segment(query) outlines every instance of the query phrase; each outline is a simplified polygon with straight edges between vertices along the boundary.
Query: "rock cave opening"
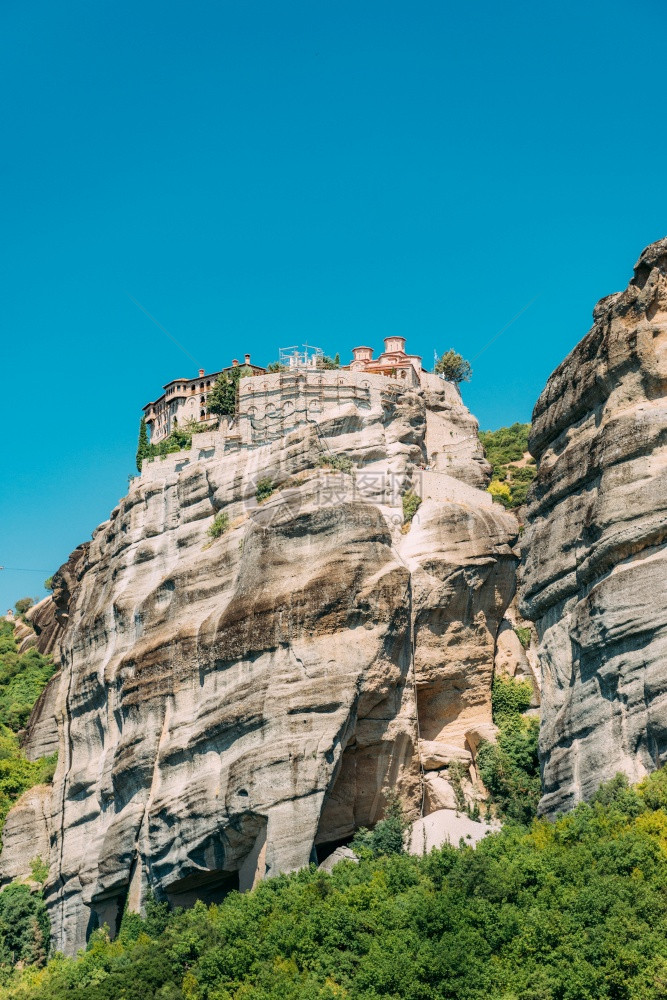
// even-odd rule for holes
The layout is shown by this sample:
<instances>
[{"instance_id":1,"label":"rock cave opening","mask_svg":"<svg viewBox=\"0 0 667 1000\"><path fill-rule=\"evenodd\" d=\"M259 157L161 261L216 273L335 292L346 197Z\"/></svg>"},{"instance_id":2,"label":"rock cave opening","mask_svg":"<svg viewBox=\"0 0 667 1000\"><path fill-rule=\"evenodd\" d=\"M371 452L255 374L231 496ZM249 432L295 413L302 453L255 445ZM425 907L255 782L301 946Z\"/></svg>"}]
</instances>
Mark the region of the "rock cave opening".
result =
<instances>
[{"instance_id":1,"label":"rock cave opening","mask_svg":"<svg viewBox=\"0 0 667 1000\"><path fill-rule=\"evenodd\" d=\"M214 903L220 903L231 891L240 891L239 871L211 870L203 870L194 872L170 884L165 893L167 900L172 908L178 907L191 908L198 900L208 905Z\"/></svg>"},{"instance_id":2,"label":"rock cave opening","mask_svg":"<svg viewBox=\"0 0 667 1000\"><path fill-rule=\"evenodd\" d=\"M123 891L107 898L91 901L91 912L86 931L86 941L94 931L105 925L109 928L109 936L112 941L119 931L128 896L128 886Z\"/></svg>"},{"instance_id":3,"label":"rock cave opening","mask_svg":"<svg viewBox=\"0 0 667 1000\"><path fill-rule=\"evenodd\" d=\"M336 840L314 844L314 861L319 865L337 849L341 847L347 846L353 841L354 833Z\"/></svg>"}]
</instances>

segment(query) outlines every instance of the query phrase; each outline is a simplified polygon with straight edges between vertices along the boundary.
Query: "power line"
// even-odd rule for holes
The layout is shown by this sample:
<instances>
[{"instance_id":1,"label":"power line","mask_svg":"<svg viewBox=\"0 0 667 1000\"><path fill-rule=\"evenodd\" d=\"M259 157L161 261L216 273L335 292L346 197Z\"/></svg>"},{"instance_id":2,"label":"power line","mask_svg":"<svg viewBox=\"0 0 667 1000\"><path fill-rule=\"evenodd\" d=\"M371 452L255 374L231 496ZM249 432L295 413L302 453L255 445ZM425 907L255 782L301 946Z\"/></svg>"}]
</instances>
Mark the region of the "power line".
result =
<instances>
[{"instance_id":1,"label":"power line","mask_svg":"<svg viewBox=\"0 0 667 1000\"><path fill-rule=\"evenodd\" d=\"M48 573L52 571L38 568L21 568L0 566L0 571L13 572L20 572L43 573Z\"/></svg>"},{"instance_id":2,"label":"power line","mask_svg":"<svg viewBox=\"0 0 667 1000\"><path fill-rule=\"evenodd\" d=\"M513 316L511 320L506 324L501 329L471 360L473 362L478 358L514 323L539 297L543 293L540 293L536 296Z\"/></svg>"},{"instance_id":3,"label":"power line","mask_svg":"<svg viewBox=\"0 0 667 1000\"><path fill-rule=\"evenodd\" d=\"M125 292L126 295L155 325L194 363L196 367L199 367L197 360L168 332L156 318L149 313L148 310L131 295L127 292Z\"/></svg>"}]
</instances>

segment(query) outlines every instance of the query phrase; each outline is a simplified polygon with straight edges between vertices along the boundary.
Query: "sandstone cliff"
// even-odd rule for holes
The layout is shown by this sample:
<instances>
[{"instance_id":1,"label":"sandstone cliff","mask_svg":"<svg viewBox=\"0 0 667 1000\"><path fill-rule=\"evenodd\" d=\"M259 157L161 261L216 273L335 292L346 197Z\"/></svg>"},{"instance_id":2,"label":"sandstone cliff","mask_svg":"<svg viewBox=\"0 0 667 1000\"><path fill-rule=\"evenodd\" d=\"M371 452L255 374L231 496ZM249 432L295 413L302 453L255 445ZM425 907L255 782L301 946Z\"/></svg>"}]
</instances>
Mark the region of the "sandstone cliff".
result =
<instances>
[{"instance_id":1,"label":"sandstone cliff","mask_svg":"<svg viewBox=\"0 0 667 1000\"><path fill-rule=\"evenodd\" d=\"M91 928L105 921L114 929L125 904L138 909L148 888L177 905L217 898L232 886L249 887L259 878L305 865L382 816L385 788L396 787L415 816L455 804L447 768L459 760L469 769L468 794L475 795L474 754L481 738L492 737L490 691L498 631L515 589L517 522L480 489L486 468L472 419L452 387L435 379L426 390L377 390L367 406L344 401L320 417L258 447L217 450L213 439L187 457L155 462L79 553L68 590L66 626L60 638L63 670L44 695L43 729L55 715L60 756L51 796L36 791L12 815L2 861L3 878L14 876L26 860L21 830L40 822L40 844L51 838L46 893L56 947L70 953L82 946ZM401 495L413 487L425 498L411 525L403 525ZM269 478L277 489L266 501L256 504L258 479ZM218 539L208 534L217 513L227 514L228 528ZM352 472L332 468L332 460L343 453L355 460ZM430 462L450 475L420 472ZM428 446L439 442L435 460Z\"/></svg>"},{"instance_id":2,"label":"sandstone cliff","mask_svg":"<svg viewBox=\"0 0 667 1000\"><path fill-rule=\"evenodd\" d=\"M551 815L591 796L600 783L622 770L634 781L667 760L667 554L665 549L667 493L667 239L643 251L627 291L606 297L595 307L593 328L552 375L534 410L530 448L540 467L530 498L527 530L523 538L523 612L538 624L542 677L542 725L540 741L544 791L541 809Z\"/></svg>"}]
</instances>

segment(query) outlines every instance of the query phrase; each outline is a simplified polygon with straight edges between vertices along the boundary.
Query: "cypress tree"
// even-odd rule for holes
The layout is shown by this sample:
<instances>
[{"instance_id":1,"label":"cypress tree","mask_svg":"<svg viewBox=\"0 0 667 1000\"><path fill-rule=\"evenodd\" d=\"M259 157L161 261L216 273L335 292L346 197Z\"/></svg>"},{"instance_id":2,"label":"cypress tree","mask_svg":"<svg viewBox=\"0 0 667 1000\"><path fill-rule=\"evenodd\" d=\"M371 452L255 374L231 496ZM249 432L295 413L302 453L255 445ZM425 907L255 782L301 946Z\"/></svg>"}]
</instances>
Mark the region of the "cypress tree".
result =
<instances>
[{"instance_id":1,"label":"cypress tree","mask_svg":"<svg viewBox=\"0 0 667 1000\"><path fill-rule=\"evenodd\" d=\"M142 417L140 424L138 444L136 456L136 466L139 473L141 473L143 459L150 453L150 446L148 438L146 423L145 419Z\"/></svg>"}]
</instances>

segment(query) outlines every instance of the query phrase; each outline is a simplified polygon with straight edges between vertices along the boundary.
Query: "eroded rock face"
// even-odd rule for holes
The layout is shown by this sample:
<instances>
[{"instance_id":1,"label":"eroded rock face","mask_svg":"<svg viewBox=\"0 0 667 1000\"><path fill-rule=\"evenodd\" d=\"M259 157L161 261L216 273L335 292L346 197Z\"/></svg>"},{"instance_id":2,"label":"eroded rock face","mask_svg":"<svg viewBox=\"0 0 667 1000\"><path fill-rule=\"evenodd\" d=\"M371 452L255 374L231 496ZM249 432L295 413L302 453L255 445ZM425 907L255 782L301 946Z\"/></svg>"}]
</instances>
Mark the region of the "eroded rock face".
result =
<instances>
[{"instance_id":1,"label":"eroded rock face","mask_svg":"<svg viewBox=\"0 0 667 1000\"><path fill-rule=\"evenodd\" d=\"M30 789L23 794L8 815L2 833L3 849L0 858L0 874L4 883L16 879L30 881L33 863L37 861L48 862L50 854L51 816L52 810L51 785L38 785Z\"/></svg>"},{"instance_id":2,"label":"eroded rock face","mask_svg":"<svg viewBox=\"0 0 667 1000\"><path fill-rule=\"evenodd\" d=\"M36 648L41 654L58 656L69 614L69 608L77 589L79 577L85 566L88 542L76 548L67 561L52 577L53 593L27 610L26 617L29 623L29 628L18 621L15 626L15 637L19 643L19 652L23 653L30 648Z\"/></svg>"},{"instance_id":3,"label":"eroded rock face","mask_svg":"<svg viewBox=\"0 0 667 1000\"><path fill-rule=\"evenodd\" d=\"M71 597L55 703L60 748L49 817L51 870L46 889L55 947L72 954L98 922L116 928L124 905L139 909L148 888L177 905L217 898L231 887L246 888L267 875L295 869L381 817L386 787L395 788L416 817L451 800L442 784L452 763L464 761L471 774L480 732L491 727L490 693L496 634L514 592L516 521L467 482L477 482L484 464L472 418L446 385L422 390L382 393L366 411L345 403L336 413L260 447L152 470L150 479L140 480L93 537ZM423 502L408 532L403 531L401 497L430 461L426 443L429 418L437 408L439 436L447 407L454 407L453 431L473 430L447 468L457 489ZM325 465L334 454L351 455L357 472L343 473ZM254 489L263 476L280 488L258 506ZM228 530L215 540L208 534L217 511L228 516ZM426 753L434 791L427 795L423 780Z\"/></svg>"},{"instance_id":4,"label":"eroded rock face","mask_svg":"<svg viewBox=\"0 0 667 1000\"><path fill-rule=\"evenodd\" d=\"M18 634L18 626L15 626L15 635L20 641L19 652L34 647L42 654L52 656L57 663L60 658L60 652L69 618L69 610L74 601L80 577L85 569L88 547L87 543L76 548L68 560L53 576L53 593L29 609L26 615L30 625L22 635ZM51 755L58 750L59 742L56 708L61 675L58 671L50 680L34 707L22 739L22 748L27 758L33 761L43 756Z\"/></svg>"},{"instance_id":5,"label":"eroded rock face","mask_svg":"<svg viewBox=\"0 0 667 1000\"><path fill-rule=\"evenodd\" d=\"M530 448L540 465L530 500L524 546L522 610L538 624L543 710L540 742L544 787L541 809L548 814L568 809L620 770L634 781L667 760L667 554L664 546L667 533L667 239L644 250L627 291L606 297L595 307L593 328L552 375L534 410Z\"/></svg>"}]
</instances>

